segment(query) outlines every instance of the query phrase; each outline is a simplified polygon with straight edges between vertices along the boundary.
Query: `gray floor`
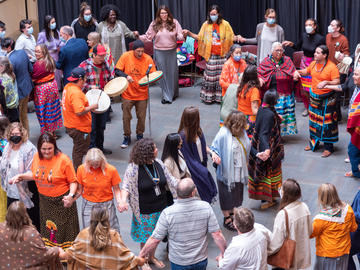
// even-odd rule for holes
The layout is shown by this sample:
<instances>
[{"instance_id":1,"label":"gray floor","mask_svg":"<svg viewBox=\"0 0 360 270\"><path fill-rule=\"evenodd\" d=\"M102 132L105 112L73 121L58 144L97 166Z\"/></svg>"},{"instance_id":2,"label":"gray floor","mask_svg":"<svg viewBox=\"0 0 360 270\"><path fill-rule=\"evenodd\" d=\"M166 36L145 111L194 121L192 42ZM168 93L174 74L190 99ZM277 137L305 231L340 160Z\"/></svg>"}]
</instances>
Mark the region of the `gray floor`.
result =
<instances>
[{"instance_id":1,"label":"gray floor","mask_svg":"<svg viewBox=\"0 0 360 270\"><path fill-rule=\"evenodd\" d=\"M283 163L283 179L293 178L298 180L301 184L303 201L309 206L311 212L314 216L318 210L317 197L317 189L320 184L326 182L334 183L342 200L351 203L359 187L359 180L344 178L344 173L350 169L350 165L343 162L347 152L347 145L349 141L349 136L346 132L346 120L339 125L340 139L335 145L336 153L325 159L320 157L322 149L317 152L306 152L302 149L307 145L308 135L308 118L300 116L304 106L299 102L296 106L297 123L299 134L295 136L285 137L285 159ZM150 90L151 94L151 107L152 135L159 149L160 156L165 136L169 133L177 131L182 111L187 105L194 105L199 107L201 116L201 126L206 136L207 144L210 145L219 127L219 105L206 105L201 103L199 97L200 86L180 89L180 96L172 105L161 105L161 89L157 86L152 86ZM121 150L120 145L123 139L122 120L122 114L120 103L112 105L113 110L111 123L107 125L105 133L105 147L113 151L112 155L107 156L109 162L117 167L121 178L128 163L130 148ZM271 230L276 212L276 207L263 211L259 209L260 202L248 199L246 190L244 194L245 199L244 206L248 207L254 212L257 222L262 224ZM130 229L131 211L119 215L122 236L127 246L137 254L140 246L130 239ZM63 152L71 157L72 141L62 128L59 133L63 136L58 140L58 145ZM30 139L36 145L40 130L36 116L33 112L30 116L31 130ZM216 263L215 258L219 252L213 241L209 242L209 264L208 269L216 269ZM162 243L157 251L159 258L164 260L167 269L171 268L164 252L165 247ZM214 210L222 227L222 215L218 203L215 203ZM234 233L224 229L223 232L229 244ZM135 132L136 117L133 113L132 128ZM315 249L313 240L312 244L313 264ZM149 136L148 121L147 126L145 136ZM212 166L208 166L211 173L215 176ZM131 138L135 141L135 133Z\"/></svg>"}]
</instances>

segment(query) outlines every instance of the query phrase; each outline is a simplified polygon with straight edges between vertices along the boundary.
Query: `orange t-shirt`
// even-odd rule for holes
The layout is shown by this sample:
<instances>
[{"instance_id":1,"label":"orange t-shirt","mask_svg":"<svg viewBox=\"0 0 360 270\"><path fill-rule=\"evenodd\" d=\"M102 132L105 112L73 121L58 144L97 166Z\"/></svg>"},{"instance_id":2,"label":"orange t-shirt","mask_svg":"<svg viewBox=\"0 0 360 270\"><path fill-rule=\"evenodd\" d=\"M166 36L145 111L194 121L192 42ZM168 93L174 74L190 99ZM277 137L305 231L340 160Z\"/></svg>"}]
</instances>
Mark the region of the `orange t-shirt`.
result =
<instances>
[{"instance_id":1,"label":"orange t-shirt","mask_svg":"<svg viewBox=\"0 0 360 270\"><path fill-rule=\"evenodd\" d=\"M100 168L95 170L91 168L91 172L86 172L84 164L83 164L78 167L77 174L77 182L83 186L83 192L82 196L87 200L93 202L104 202L112 200L113 196L112 187L117 185L122 181L115 167L109 164L106 165L105 172L105 176Z\"/></svg>"},{"instance_id":2,"label":"orange t-shirt","mask_svg":"<svg viewBox=\"0 0 360 270\"><path fill-rule=\"evenodd\" d=\"M313 222L313 231L310 238L316 237L316 256L335 258L333 257L339 257L345 254L349 254L350 250L351 244L350 232L356 231L358 227L353 210L348 204L348 208L344 223L333 222L315 218Z\"/></svg>"},{"instance_id":3,"label":"orange t-shirt","mask_svg":"<svg viewBox=\"0 0 360 270\"><path fill-rule=\"evenodd\" d=\"M89 104L85 94L82 92L81 88L73 83L69 82L64 88L63 92L62 101L62 105L64 122L64 126L68 128L74 128L83 132L87 133L91 133L91 123L92 119L91 117L91 113L89 112L80 116L77 115L77 113L83 112L85 108L89 106Z\"/></svg>"},{"instance_id":4,"label":"orange t-shirt","mask_svg":"<svg viewBox=\"0 0 360 270\"><path fill-rule=\"evenodd\" d=\"M314 61L307 67L307 71L312 77L312 82L311 87L312 85L311 91L318 95L325 94L330 92L333 90L327 89L318 89L317 86L321 81L330 81L340 77L340 75L337 67L333 62L329 61L327 63L323 70L320 73L320 71L323 66L323 64L318 64Z\"/></svg>"},{"instance_id":5,"label":"orange t-shirt","mask_svg":"<svg viewBox=\"0 0 360 270\"><path fill-rule=\"evenodd\" d=\"M39 192L41 194L48 197L57 197L63 195L69 191L70 183L75 182L76 180L76 176L74 168L72 162L68 156L62 153L59 153L49 160L45 159L40 159L38 152L34 156L32 165L31 170Z\"/></svg>"},{"instance_id":6,"label":"orange t-shirt","mask_svg":"<svg viewBox=\"0 0 360 270\"><path fill-rule=\"evenodd\" d=\"M247 93L245 97L245 99L243 95L238 96L238 110L242 112L246 115L253 115L251 107L251 103L254 101L259 101L259 107L261 102L260 93L258 89L259 88L253 87Z\"/></svg>"},{"instance_id":7,"label":"orange t-shirt","mask_svg":"<svg viewBox=\"0 0 360 270\"><path fill-rule=\"evenodd\" d=\"M118 61L116 65L116 68L122 71L133 78L134 82L133 83L129 83L128 87L124 93L122 94L122 98L129 100L148 100L148 86L139 86L138 82L141 78L145 76L149 65L152 64L152 68L151 68L150 72L155 72L156 70L155 65L151 57L144 53L140 59L134 56L134 51L128 51L123 54Z\"/></svg>"},{"instance_id":8,"label":"orange t-shirt","mask_svg":"<svg viewBox=\"0 0 360 270\"><path fill-rule=\"evenodd\" d=\"M211 54L216 55L221 55L221 49L220 32L220 28L218 24L217 23L213 23L212 39Z\"/></svg>"}]
</instances>

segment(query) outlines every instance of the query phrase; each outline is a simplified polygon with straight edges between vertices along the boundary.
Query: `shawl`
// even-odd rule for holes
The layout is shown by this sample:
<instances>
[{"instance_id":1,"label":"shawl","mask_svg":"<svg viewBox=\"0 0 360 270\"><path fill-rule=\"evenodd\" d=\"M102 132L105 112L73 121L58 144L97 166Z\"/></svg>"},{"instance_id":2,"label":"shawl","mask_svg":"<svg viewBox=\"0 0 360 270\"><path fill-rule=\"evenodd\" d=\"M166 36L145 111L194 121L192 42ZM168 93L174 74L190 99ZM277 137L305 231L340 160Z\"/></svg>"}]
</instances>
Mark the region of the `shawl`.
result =
<instances>
[{"instance_id":1,"label":"shawl","mask_svg":"<svg viewBox=\"0 0 360 270\"><path fill-rule=\"evenodd\" d=\"M202 26L198 35L198 54L204 58L207 62L209 59L211 54L212 38L213 24L208 24L208 22L204 22ZM219 25L220 30L221 54L222 58L228 52L233 43L234 34L232 29L230 25L226 20L222 19L222 21Z\"/></svg>"},{"instance_id":2,"label":"shawl","mask_svg":"<svg viewBox=\"0 0 360 270\"><path fill-rule=\"evenodd\" d=\"M345 207L341 208L325 208L321 209L319 213L314 217L314 221L316 219L343 224L345 221L346 216L350 205L346 204Z\"/></svg>"},{"instance_id":3,"label":"shawl","mask_svg":"<svg viewBox=\"0 0 360 270\"><path fill-rule=\"evenodd\" d=\"M272 60L272 56L269 56L264 59L259 65L257 71L258 69L258 76L264 80L265 84L265 90L269 89L270 84L272 76L275 72L276 79L283 80L290 79L292 80L293 75L296 70L295 66L291 60L288 56L282 56L284 57L280 60L279 64L277 64Z\"/></svg>"},{"instance_id":4,"label":"shawl","mask_svg":"<svg viewBox=\"0 0 360 270\"><path fill-rule=\"evenodd\" d=\"M127 168L123 180L122 189L126 190L129 194L128 201L129 199L129 204L131 208L136 219L140 222L140 210L139 203L138 180L138 174L139 166L134 163L130 163ZM159 163L163 169L167 182L169 188L173 196L176 197L176 189L178 181L179 180L173 177L164 164L161 160L155 158L155 161Z\"/></svg>"},{"instance_id":5,"label":"shawl","mask_svg":"<svg viewBox=\"0 0 360 270\"><path fill-rule=\"evenodd\" d=\"M250 141L246 133L246 130L243 130L243 136L239 138L239 139L247 151L243 150L241 156L241 161L242 165L240 169L241 171L241 179L237 179L240 181L235 181L234 176L234 168L233 145L233 137L230 131L227 127L223 126L218 132L215 137L212 143L211 149L218 154L221 159L221 164L217 166L216 175L217 173L217 179L227 185L229 190L234 188L236 182L240 182L246 185L248 178L248 174L247 163L251 145L250 146Z\"/></svg>"},{"instance_id":6,"label":"shawl","mask_svg":"<svg viewBox=\"0 0 360 270\"><path fill-rule=\"evenodd\" d=\"M54 75L55 76L53 71L47 71L46 69L45 62L41 60L38 60L34 63L33 67L33 71L31 75L32 78L35 83L39 83L48 81L54 79Z\"/></svg>"},{"instance_id":7,"label":"shawl","mask_svg":"<svg viewBox=\"0 0 360 270\"><path fill-rule=\"evenodd\" d=\"M243 73L246 68L247 65L244 59L242 59L238 62L237 62L232 58L234 57L230 57L224 64L221 73L219 81L220 85L222 88L222 96L224 96L230 84L239 84L241 80Z\"/></svg>"},{"instance_id":8,"label":"shawl","mask_svg":"<svg viewBox=\"0 0 360 270\"><path fill-rule=\"evenodd\" d=\"M222 125L223 123L231 112L232 111L236 111L238 107L238 99L237 95L238 85L236 84L230 84L225 93L225 94L222 99L220 111L220 124Z\"/></svg>"},{"instance_id":9,"label":"shawl","mask_svg":"<svg viewBox=\"0 0 360 270\"><path fill-rule=\"evenodd\" d=\"M359 150L360 148L360 95L358 94L355 98L354 102L353 102L349 111L348 118L347 126L347 130L351 135L351 143L357 147Z\"/></svg>"},{"instance_id":10,"label":"shawl","mask_svg":"<svg viewBox=\"0 0 360 270\"><path fill-rule=\"evenodd\" d=\"M82 230L78 235L70 248L65 251L72 257L68 261L67 269L72 270L84 270L89 269L106 270L104 269L113 270L126 270L137 269L138 259L125 245L120 235L117 231L110 229L110 236L111 242L103 251L96 251L90 244L90 236L89 227Z\"/></svg>"},{"instance_id":11,"label":"shawl","mask_svg":"<svg viewBox=\"0 0 360 270\"><path fill-rule=\"evenodd\" d=\"M19 150L18 169L18 174L23 173L27 173L25 172L31 171L31 167L34 155L37 151L36 147L28 140L21 145ZM9 184L9 180L16 175L10 175L10 155L12 150L9 142L5 147L2 154L3 158L0 161L0 169L1 185L5 192L6 191ZM32 194L28 188L28 184L26 181L22 181L16 184L18 189L20 200L25 204L26 208L32 208L34 205L31 200Z\"/></svg>"},{"instance_id":12,"label":"shawl","mask_svg":"<svg viewBox=\"0 0 360 270\"><path fill-rule=\"evenodd\" d=\"M205 138L203 133L200 137L202 151L203 161L201 162L196 143L192 142L187 142L184 131L182 131L179 133L183 142L182 146L180 150L183 155L194 182L197 188L200 198L208 203L212 203L217 194L217 189L214 181L210 172L208 171L207 166L208 156L207 158L206 143Z\"/></svg>"},{"instance_id":13,"label":"shawl","mask_svg":"<svg viewBox=\"0 0 360 270\"><path fill-rule=\"evenodd\" d=\"M24 232L24 240L22 241L15 242L10 239L11 231L6 225L6 223L0 223L0 241L2 248L2 252L7 256L0 256L0 265L4 266L8 269L12 269L23 270L27 269L34 270L54 270L63 269L58 258L59 251L58 247L46 247L38 231L32 226L27 226L23 228Z\"/></svg>"}]
</instances>

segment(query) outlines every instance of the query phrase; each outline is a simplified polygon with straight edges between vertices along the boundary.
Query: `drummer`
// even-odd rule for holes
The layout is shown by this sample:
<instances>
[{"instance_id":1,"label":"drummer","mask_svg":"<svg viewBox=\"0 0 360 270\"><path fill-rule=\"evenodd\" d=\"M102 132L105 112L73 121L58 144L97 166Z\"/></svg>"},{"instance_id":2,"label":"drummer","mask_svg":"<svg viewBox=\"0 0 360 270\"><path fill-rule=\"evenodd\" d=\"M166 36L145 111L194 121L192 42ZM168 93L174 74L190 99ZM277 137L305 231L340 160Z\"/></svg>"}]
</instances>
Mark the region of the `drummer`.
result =
<instances>
[{"instance_id":1,"label":"drummer","mask_svg":"<svg viewBox=\"0 0 360 270\"><path fill-rule=\"evenodd\" d=\"M65 85L62 98L62 104L64 123L65 128L66 126L66 132L73 140L72 161L76 171L77 167L82 164L83 156L87 153L90 143L91 121L91 115L90 111L98 108L98 104L89 105L89 103L85 95L82 91L82 89L85 83L85 69L77 67L72 70L71 75L68 79L69 83Z\"/></svg>"},{"instance_id":2,"label":"drummer","mask_svg":"<svg viewBox=\"0 0 360 270\"><path fill-rule=\"evenodd\" d=\"M82 62L79 66L85 69L86 74L86 79L83 91L86 92L92 89L98 89L103 90L105 85L113 78L113 75L110 68L108 64L105 60L106 50L104 46L99 44L95 46L94 45L92 57ZM113 152L109 149L105 149L103 145L104 141L104 132L106 125L106 120L108 115L108 111L103 113L97 113L91 112L92 118L92 123L90 137L90 148L96 147L102 150L104 154L110 154Z\"/></svg>"},{"instance_id":3,"label":"drummer","mask_svg":"<svg viewBox=\"0 0 360 270\"><path fill-rule=\"evenodd\" d=\"M145 130L145 124L148 95L148 86L139 86L138 81L145 76L150 65L152 65L150 72L155 72L156 70L155 65L151 57L144 52L144 43L140 40L133 41L133 50L124 53L117 62L115 69L116 76L126 77L129 83L127 90L122 95L123 124L124 134L124 139L121 147L126 148L131 142L131 133L130 122L132 118L131 110L134 105L135 107L137 118L136 135L136 139L139 140L143 138L143 134Z\"/></svg>"}]
</instances>

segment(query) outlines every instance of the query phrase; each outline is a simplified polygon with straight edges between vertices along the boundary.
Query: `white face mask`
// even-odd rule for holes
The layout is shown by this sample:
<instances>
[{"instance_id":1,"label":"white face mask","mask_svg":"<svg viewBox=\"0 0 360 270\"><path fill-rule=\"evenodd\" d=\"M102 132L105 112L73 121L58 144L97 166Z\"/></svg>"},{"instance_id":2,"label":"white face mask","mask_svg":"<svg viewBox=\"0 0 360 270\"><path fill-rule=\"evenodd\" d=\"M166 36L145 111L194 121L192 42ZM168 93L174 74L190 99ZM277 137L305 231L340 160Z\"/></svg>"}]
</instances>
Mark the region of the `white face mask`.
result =
<instances>
[{"instance_id":1,"label":"white face mask","mask_svg":"<svg viewBox=\"0 0 360 270\"><path fill-rule=\"evenodd\" d=\"M328 33L333 33L334 31L333 27L330 25L328 27Z\"/></svg>"},{"instance_id":2,"label":"white face mask","mask_svg":"<svg viewBox=\"0 0 360 270\"><path fill-rule=\"evenodd\" d=\"M312 32L313 32L314 28L311 26L305 26L306 33L309 34Z\"/></svg>"}]
</instances>

